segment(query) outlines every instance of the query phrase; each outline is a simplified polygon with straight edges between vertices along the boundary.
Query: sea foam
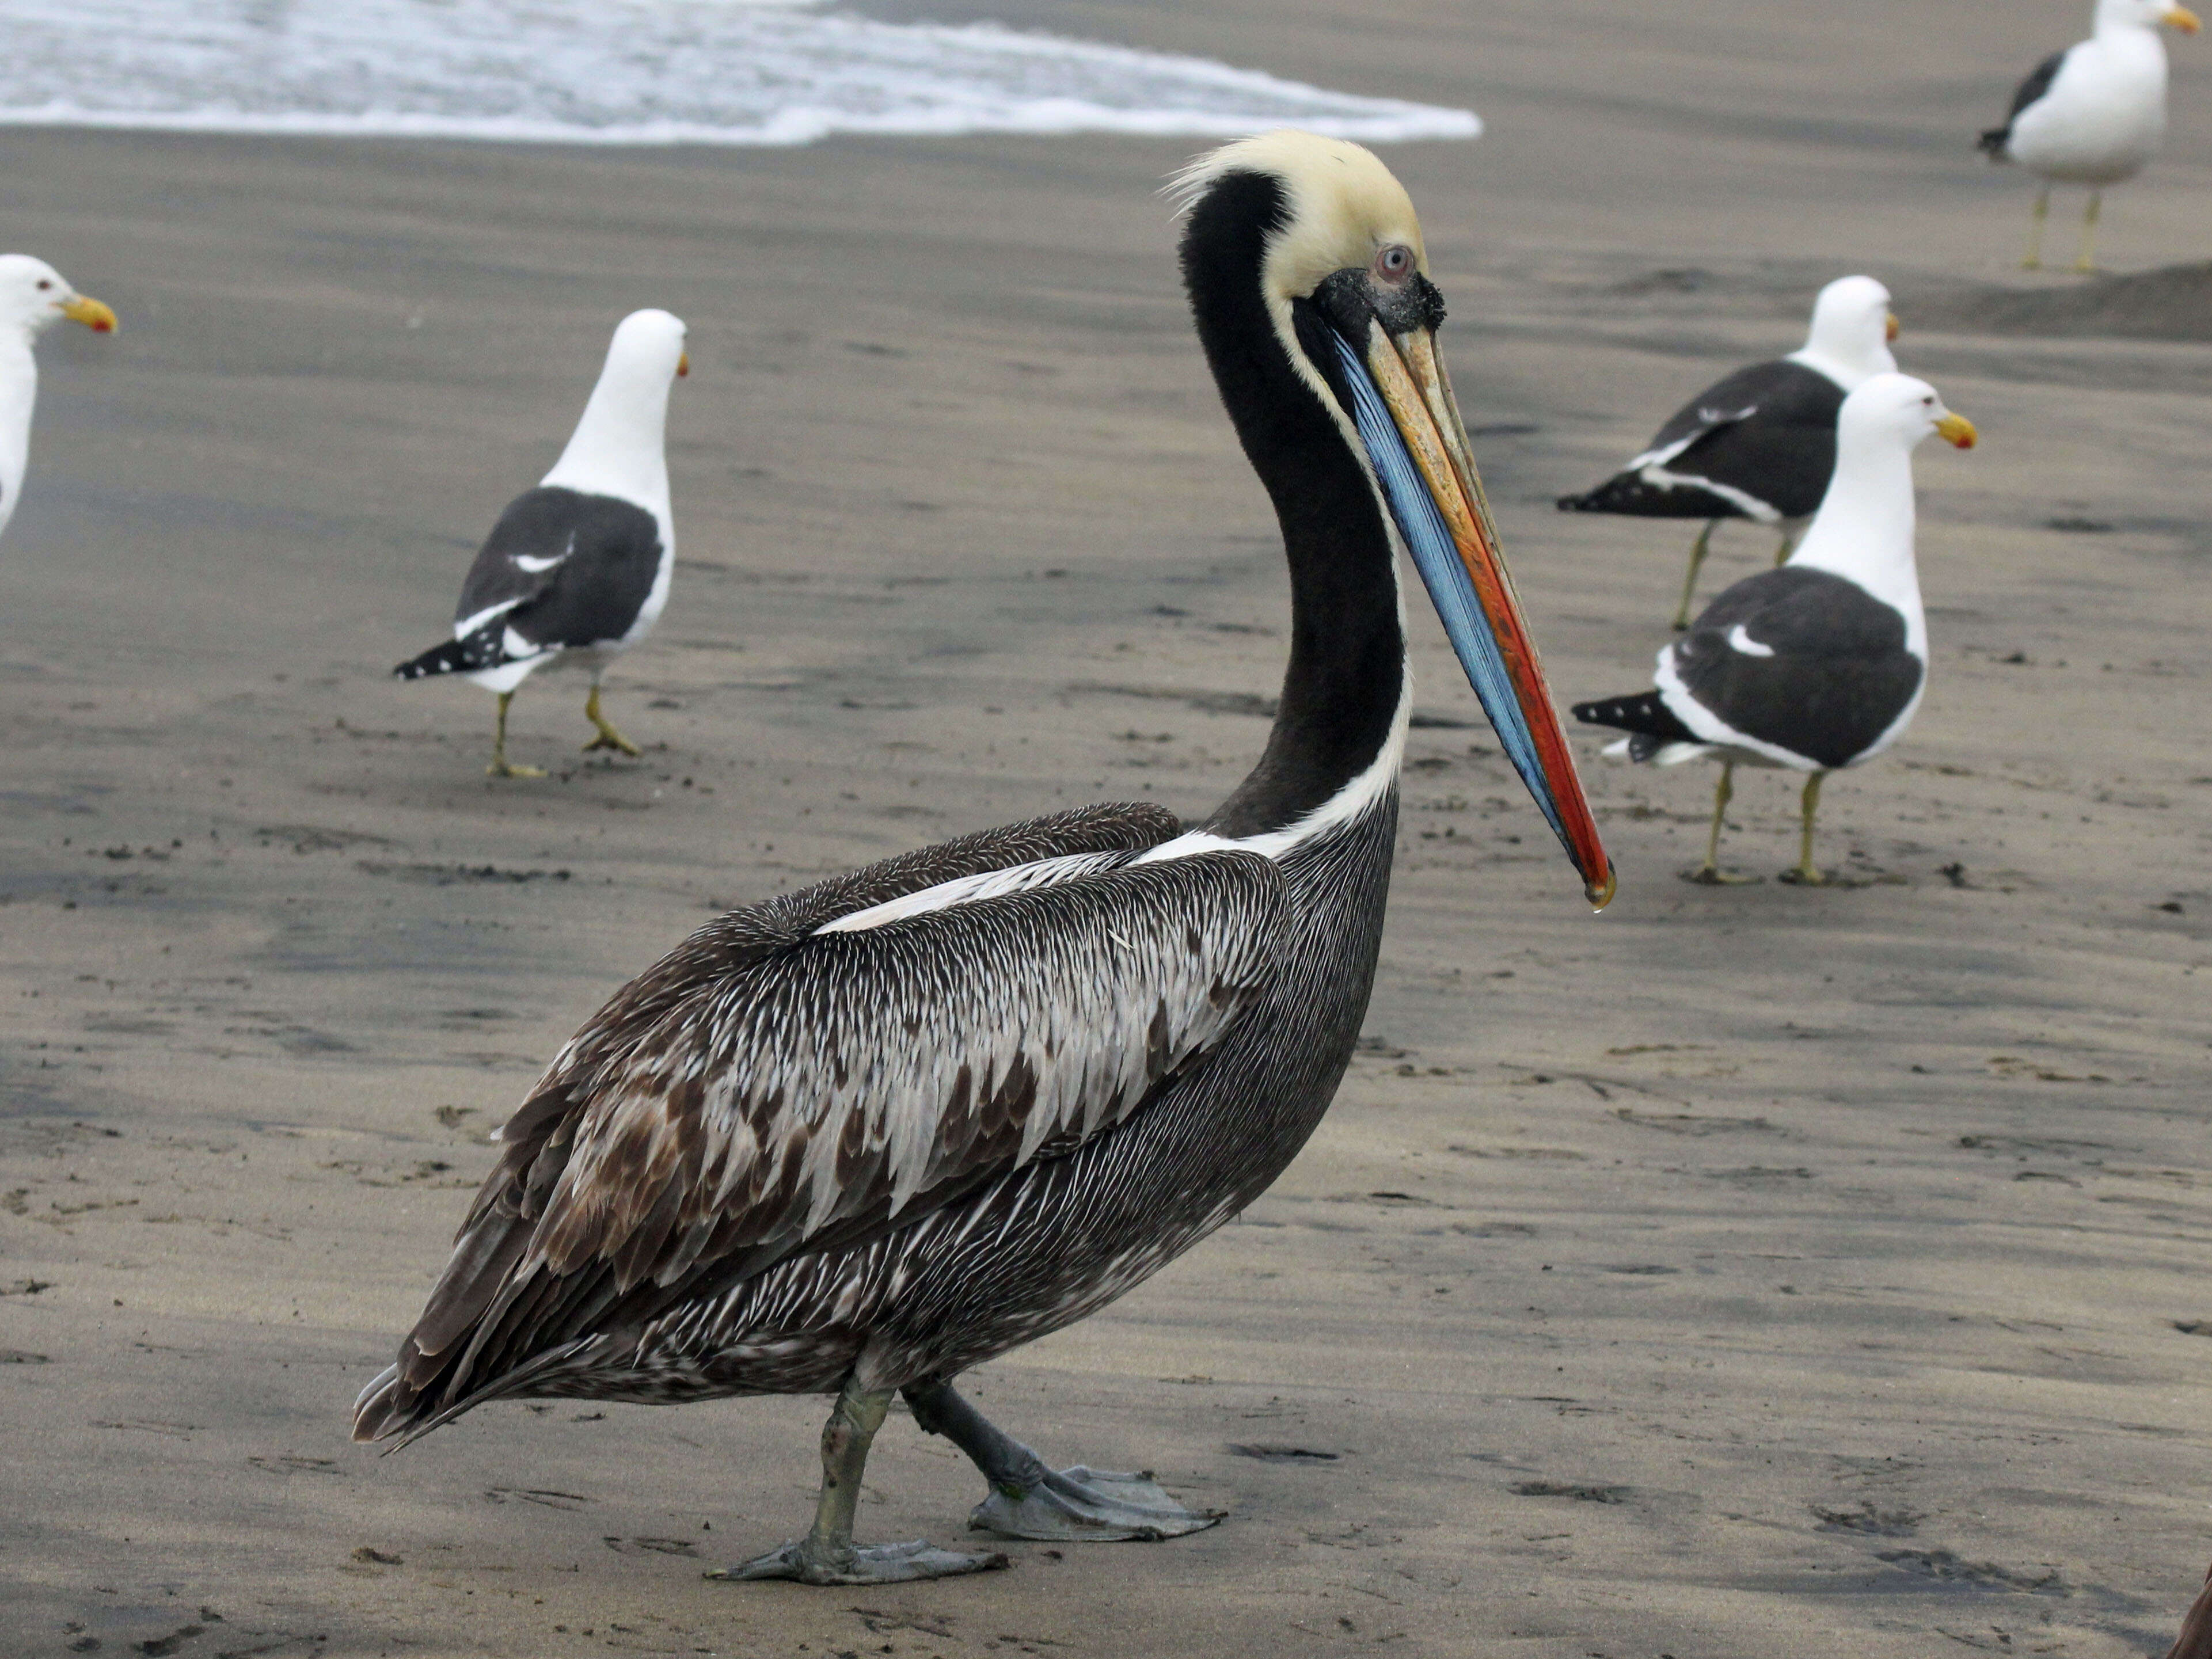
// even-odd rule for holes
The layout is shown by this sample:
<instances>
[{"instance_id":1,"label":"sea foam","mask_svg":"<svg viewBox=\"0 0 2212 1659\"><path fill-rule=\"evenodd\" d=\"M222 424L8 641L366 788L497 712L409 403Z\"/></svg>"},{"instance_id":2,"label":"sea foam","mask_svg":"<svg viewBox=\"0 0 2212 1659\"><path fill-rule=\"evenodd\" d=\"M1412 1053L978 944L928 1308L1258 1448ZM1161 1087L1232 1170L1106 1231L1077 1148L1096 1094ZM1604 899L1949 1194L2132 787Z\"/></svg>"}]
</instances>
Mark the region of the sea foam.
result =
<instances>
[{"instance_id":1,"label":"sea foam","mask_svg":"<svg viewBox=\"0 0 2212 1659\"><path fill-rule=\"evenodd\" d=\"M1013 31L997 25L896 24L752 0L0 0L0 124L601 143L804 144L836 133L921 135L1099 131L1229 137L1286 124L1357 139L1468 138L1482 131L1477 116L1463 110L1338 93L1207 60Z\"/></svg>"}]
</instances>

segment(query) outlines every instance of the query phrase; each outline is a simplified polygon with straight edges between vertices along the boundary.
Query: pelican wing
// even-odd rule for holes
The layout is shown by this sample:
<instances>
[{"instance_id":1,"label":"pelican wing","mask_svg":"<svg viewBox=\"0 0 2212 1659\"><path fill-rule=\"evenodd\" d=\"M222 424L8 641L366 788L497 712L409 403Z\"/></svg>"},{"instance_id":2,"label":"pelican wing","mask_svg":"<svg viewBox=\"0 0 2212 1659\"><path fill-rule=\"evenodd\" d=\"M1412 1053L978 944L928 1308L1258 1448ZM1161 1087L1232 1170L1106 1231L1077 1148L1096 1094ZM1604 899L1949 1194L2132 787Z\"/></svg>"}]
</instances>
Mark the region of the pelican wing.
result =
<instances>
[{"instance_id":1,"label":"pelican wing","mask_svg":"<svg viewBox=\"0 0 2212 1659\"><path fill-rule=\"evenodd\" d=\"M1234 851L1132 865L1134 845L1159 840L1151 822L1119 848L1082 848L1051 836L1044 863L982 863L1005 878L979 890L973 869L951 869L957 902L921 908L916 885L874 870L716 920L611 1000L573 1040L504 1131L505 1152L462 1228L453 1256L372 1417L367 1395L356 1432L374 1438L487 1389L550 1346L595 1334L622 1334L693 1296L714 1293L797 1253L854 1243L919 1218L1023 1164L1067 1152L1125 1121L1168 1079L1219 1042L1269 984L1286 913L1279 875L1267 859ZM825 924L897 899L878 924L826 930Z\"/></svg>"}]
</instances>

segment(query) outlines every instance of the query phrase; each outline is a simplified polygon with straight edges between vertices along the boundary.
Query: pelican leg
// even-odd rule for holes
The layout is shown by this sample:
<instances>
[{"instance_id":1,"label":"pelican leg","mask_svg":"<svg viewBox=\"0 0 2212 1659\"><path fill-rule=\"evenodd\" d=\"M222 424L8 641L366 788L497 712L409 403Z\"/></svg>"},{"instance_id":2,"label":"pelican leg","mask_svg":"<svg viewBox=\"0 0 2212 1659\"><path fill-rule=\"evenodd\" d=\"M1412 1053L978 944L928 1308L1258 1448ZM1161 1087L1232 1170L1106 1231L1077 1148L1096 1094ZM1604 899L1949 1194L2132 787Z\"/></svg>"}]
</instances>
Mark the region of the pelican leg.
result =
<instances>
[{"instance_id":1,"label":"pelican leg","mask_svg":"<svg viewBox=\"0 0 2212 1659\"><path fill-rule=\"evenodd\" d=\"M2075 268L2081 274L2094 274L2097 269L2094 258L2094 244L2101 206L2101 191L2092 190L2085 214L2081 252Z\"/></svg>"},{"instance_id":2,"label":"pelican leg","mask_svg":"<svg viewBox=\"0 0 2212 1659\"><path fill-rule=\"evenodd\" d=\"M1794 884L1808 885L1826 884L1829 878L1814 866L1813 854L1815 820L1821 785L1826 775L1824 771L1814 771L1809 776L1802 792L1802 805L1801 857L1797 866L1783 874L1781 878Z\"/></svg>"},{"instance_id":3,"label":"pelican leg","mask_svg":"<svg viewBox=\"0 0 2212 1659\"><path fill-rule=\"evenodd\" d=\"M542 769L511 763L506 756L506 739L508 709L514 694L512 690L498 694L494 757L486 775L495 777L520 778L538 778L546 775Z\"/></svg>"},{"instance_id":4,"label":"pelican leg","mask_svg":"<svg viewBox=\"0 0 2212 1659\"><path fill-rule=\"evenodd\" d=\"M2023 269L2039 270L2042 264L2041 247L2049 210L2051 190L2046 183L2039 188L2032 214L2030 235L2027 251L2022 263Z\"/></svg>"},{"instance_id":5,"label":"pelican leg","mask_svg":"<svg viewBox=\"0 0 2212 1659\"><path fill-rule=\"evenodd\" d=\"M1698 870L1685 878L1700 884L1746 884L1759 880L1757 877L1725 874L1718 869L1717 859L1724 813L1732 798L1732 779L1735 762L1724 762L1715 794L1714 811L1705 860Z\"/></svg>"},{"instance_id":6,"label":"pelican leg","mask_svg":"<svg viewBox=\"0 0 2212 1659\"><path fill-rule=\"evenodd\" d=\"M967 1553L939 1549L921 1540L860 1548L853 1543L853 1528L867 1453L891 1401L891 1390L865 1390L849 1378L837 1401L822 1437L823 1480L815 1520L808 1535L734 1567L708 1572L707 1578L726 1581L790 1579L817 1585L874 1584L936 1578L1007 1566L1007 1558L1000 1552Z\"/></svg>"},{"instance_id":7,"label":"pelican leg","mask_svg":"<svg viewBox=\"0 0 2212 1659\"><path fill-rule=\"evenodd\" d=\"M586 714L596 728L597 736L584 745L582 751L587 753L604 749L617 750L628 756L638 757L641 750L604 718L600 706L600 686L595 678L586 698Z\"/></svg>"},{"instance_id":8,"label":"pelican leg","mask_svg":"<svg viewBox=\"0 0 2212 1659\"><path fill-rule=\"evenodd\" d=\"M994 1426L944 1381L909 1386L904 1392L919 1427L951 1439L969 1455L990 1484L989 1496L970 1513L970 1528L1020 1539L1057 1541L1158 1540L1204 1529L1223 1518L1219 1511L1194 1511L1182 1505L1154 1481L1150 1474L1109 1473L1078 1466L1054 1472L1035 1452Z\"/></svg>"},{"instance_id":9,"label":"pelican leg","mask_svg":"<svg viewBox=\"0 0 2212 1659\"><path fill-rule=\"evenodd\" d=\"M1691 607L1698 572L1708 554L1710 538L1718 520L1708 520L1692 545L1681 596L1672 626L1675 631L1686 631L1691 621Z\"/></svg>"}]
</instances>

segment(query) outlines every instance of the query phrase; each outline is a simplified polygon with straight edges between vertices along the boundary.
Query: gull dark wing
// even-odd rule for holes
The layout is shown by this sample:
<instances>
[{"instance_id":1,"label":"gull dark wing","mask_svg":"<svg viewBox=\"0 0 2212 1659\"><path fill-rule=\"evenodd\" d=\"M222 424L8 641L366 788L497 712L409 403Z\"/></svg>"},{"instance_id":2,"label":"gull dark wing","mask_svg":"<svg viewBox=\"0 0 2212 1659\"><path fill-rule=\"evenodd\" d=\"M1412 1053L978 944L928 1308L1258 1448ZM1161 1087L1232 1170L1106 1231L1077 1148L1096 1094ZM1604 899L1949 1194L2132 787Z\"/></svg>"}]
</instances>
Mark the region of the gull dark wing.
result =
<instances>
[{"instance_id":1,"label":"gull dark wing","mask_svg":"<svg viewBox=\"0 0 2212 1659\"><path fill-rule=\"evenodd\" d=\"M467 574L455 615L456 636L398 665L393 672L407 680L447 672L470 672L531 657L545 649L598 644L623 637L641 611L656 580L663 550L659 526L652 514L628 501L555 487L538 487L514 499L503 512Z\"/></svg>"},{"instance_id":2,"label":"gull dark wing","mask_svg":"<svg viewBox=\"0 0 2212 1659\"><path fill-rule=\"evenodd\" d=\"M456 612L456 623L501 623L535 646L586 646L620 638L635 621L653 585L662 553L659 525L651 513L626 500L542 486L520 495L504 510L470 571Z\"/></svg>"},{"instance_id":3,"label":"gull dark wing","mask_svg":"<svg viewBox=\"0 0 2212 1659\"><path fill-rule=\"evenodd\" d=\"M1925 665L1907 649L1905 617L1851 581L1820 570L1787 566L1748 577L1724 592L1670 649L1675 671L1690 697L1737 732L1784 749L1823 769L1840 768L1863 755L1910 706L1922 683Z\"/></svg>"},{"instance_id":4,"label":"gull dark wing","mask_svg":"<svg viewBox=\"0 0 2212 1659\"><path fill-rule=\"evenodd\" d=\"M1561 510L1603 512L1642 516L1695 518L1756 517L1746 498L1784 519L1806 517L1817 508L1834 467L1836 417L1844 393L1828 376L1784 358L1741 368L1707 389L1670 417L1644 450L1612 478L1583 495L1561 498ZM1645 476L1647 468L1665 474L1660 481Z\"/></svg>"},{"instance_id":5,"label":"gull dark wing","mask_svg":"<svg viewBox=\"0 0 2212 1659\"><path fill-rule=\"evenodd\" d=\"M2014 124L2022 112L2045 95L2063 66L2069 48L2052 54L2038 65L2018 86L2003 125L1981 132L1977 147L1996 160L2003 161Z\"/></svg>"},{"instance_id":6,"label":"gull dark wing","mask_svg":"<svg viewBox=\"0 0 2212 1659\"><path fill-rule=\"evenodd\" d=\"M1224 1036L1270 983L1286 908L1281 875L1267 859L1237 851L1133 865L1133 851L1172 832L1167 814L1131 808L1048 820L939 848L720 918L623 991L573 1039L504 1131L505 1152L461 1229L453 1260L392 1370L371 1385L356 1413L358 1438L419 1429L527 1380L532 1362L596 1340L619 1358L651 1320L807 1252L853 1248L924 1218L997 1176L1063 1155L1111 1131ZM1013 890L850 931L817 932L824 924L946 879L1002 870ZM1055 865L1011 872L1042 854Z\"/></svg>"}]
</instances>

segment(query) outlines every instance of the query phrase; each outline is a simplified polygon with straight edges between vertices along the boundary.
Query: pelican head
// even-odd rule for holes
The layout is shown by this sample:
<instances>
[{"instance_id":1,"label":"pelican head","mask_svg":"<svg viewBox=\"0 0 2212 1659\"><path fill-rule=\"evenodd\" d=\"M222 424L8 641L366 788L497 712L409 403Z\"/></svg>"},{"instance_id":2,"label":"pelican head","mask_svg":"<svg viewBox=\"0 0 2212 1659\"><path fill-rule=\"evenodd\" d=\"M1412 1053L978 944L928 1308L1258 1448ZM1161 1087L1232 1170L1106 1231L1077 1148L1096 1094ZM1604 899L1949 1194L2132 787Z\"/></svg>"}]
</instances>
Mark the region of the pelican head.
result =
<instances>
[{"instance_id":1,"label":"pelican head","mask_svg":"<svg viewBox=\"0 0 2212 1659\"><path fill-rule=\"evenodd\" d=\"M0 254L0 327L13 325L33 337L57 320L75 320L100 333L113 332L118 325L115 313L104 303L77 293L58 271L44 261L26 254Z\"/></svg>"},{"instance_id":2,"label":"pelican head","mask_svg":"<svg viewBox=\"0 0 2212 1659\"><path fill-rule=\"evenodd\" d=\"M1406 191L1376 156L1356 143L1285 130L1234 143L1197 160L1173 184L1188 215L1182 262L1211 364L1246 450L1282 507L1281 471L1327 462L1310 445L1340 441L1357 458L1382 518L1413 556L1451 643L1506 751L1600 907L1611 897L1613 879L1510 576L1435 337L1445 307L1430 274L1420 225ZM1328 422L1312 422L1309 400L1317 400Z\"/></svg>"}]
</instances>

